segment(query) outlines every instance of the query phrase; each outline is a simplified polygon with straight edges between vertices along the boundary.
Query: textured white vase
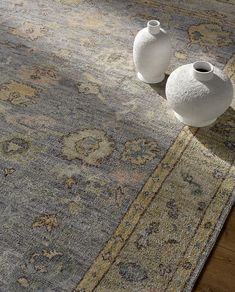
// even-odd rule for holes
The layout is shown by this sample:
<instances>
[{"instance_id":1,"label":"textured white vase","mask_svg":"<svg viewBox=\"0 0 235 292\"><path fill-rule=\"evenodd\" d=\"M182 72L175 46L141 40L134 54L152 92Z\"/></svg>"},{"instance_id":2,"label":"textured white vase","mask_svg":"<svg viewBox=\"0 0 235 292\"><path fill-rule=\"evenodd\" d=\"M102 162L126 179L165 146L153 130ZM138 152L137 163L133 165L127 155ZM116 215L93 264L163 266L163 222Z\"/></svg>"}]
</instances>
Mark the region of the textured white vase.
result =
<instances>
[{"instance_id":1,"label":"textured white vase","mask_svg":"<svg viewBox=\"0 0 235 292\"><path fill-rule=\"evenodd\" d=\"M224 113L231 103L233 96L233 87L231 81L224 72L207 62L200 61L194 63L181 66L171 73L167 81L166 88L166 95L169 105L174 111L177 118L185 124L196 127L203 127L212 124L220 115Z\"/></svg>"},{"instance_id":2,"label":"textured white vase","mask_svg":"<svg viewBox=\"0 0 235 292\"><path fill-rule=\"evenodd\" d=\"M159 21L155 20L151 20L147 23L147 27L139 31L136 36L134 41L133 50L133 57L137 72L137 75L140 80L147 83L158 83L162 81L165 76L165 72L169 64L171 55L171 45L170 40L165 30L162 29Z\"/></svg>"}]
</instances>

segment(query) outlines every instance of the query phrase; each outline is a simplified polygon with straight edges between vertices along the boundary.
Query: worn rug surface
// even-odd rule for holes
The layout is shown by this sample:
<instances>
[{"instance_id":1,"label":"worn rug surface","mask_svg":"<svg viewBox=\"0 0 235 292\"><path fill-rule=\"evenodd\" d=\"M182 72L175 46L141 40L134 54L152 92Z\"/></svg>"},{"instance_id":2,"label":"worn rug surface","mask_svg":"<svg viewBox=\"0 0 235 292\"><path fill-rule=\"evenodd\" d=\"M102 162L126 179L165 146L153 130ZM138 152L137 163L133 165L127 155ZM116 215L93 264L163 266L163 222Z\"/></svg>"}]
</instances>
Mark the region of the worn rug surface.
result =
<instances>
[{"instance_id":1,"label":"worn rug surface","mask_svg":"<svg viewBox=\"0 0 235 292\"><path fill-rule=\"evenodd\" d=\"M0 0L0 9L0 288L0 292L30 291L47 292L78 291L82 292L95 291L119 292L124 291L152 292L175 291L190 291L212 248L234 201L235 171L233 164L235 157L235 109L232 105L224 115L209 127L200 129L190 128L179 123L167 105L164 96L164 82L156 86L150 86L137 80L132 60L132 46L135 34L151 19L159 19L163 27L170 32L174 52L168 73L183 64L200 60L206 60L224 70L234 80L235 76L234 33L234 0L177 1L171 1L60 0Z\"/></svg>"}]
</instances>

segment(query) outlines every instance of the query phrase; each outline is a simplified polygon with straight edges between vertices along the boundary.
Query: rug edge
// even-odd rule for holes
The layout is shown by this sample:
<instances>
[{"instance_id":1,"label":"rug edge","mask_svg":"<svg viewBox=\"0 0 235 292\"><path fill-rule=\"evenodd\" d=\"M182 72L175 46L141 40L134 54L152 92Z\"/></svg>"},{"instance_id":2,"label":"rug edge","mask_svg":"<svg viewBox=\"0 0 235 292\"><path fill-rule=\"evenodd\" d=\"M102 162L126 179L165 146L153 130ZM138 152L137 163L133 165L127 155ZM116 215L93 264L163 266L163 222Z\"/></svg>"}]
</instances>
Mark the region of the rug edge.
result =
<instances>
[{"instance_id":1,"label":"rug edge","mask_svg":"<svg viewBox=\"0 0 235 292\"><path fill-rule=\"evenodd\" d=\"M235 188L233 188L231 197L228 202L223 211L222 212L220 219L218 220L213 233L205 250L203 254L190 279L185 289L185 292L191 292L193 289L195 285L197 280L201 273L210 255L218 240L218 238L227 219L232 209L235 205Z\"/></svg>"}]
</instances>

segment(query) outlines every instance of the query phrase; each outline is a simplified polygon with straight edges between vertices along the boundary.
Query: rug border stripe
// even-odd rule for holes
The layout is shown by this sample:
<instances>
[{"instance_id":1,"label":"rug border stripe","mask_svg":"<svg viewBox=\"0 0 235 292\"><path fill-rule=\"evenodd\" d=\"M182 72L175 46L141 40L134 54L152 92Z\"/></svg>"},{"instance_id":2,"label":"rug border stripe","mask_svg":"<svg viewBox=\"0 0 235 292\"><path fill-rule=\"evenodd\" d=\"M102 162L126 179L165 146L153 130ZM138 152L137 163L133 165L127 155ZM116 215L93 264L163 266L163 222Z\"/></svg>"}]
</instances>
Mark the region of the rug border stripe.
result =
<instances>
[{"instance_id":1,"label":"rug border stripe","mask_svg":"<svg viewBox=\"0 0 235 292\"><path fill-rule=\"evenodd\" d=\"M205 253L205 250L210 249L209 254L212 249L207 248L209 243L211 245L210 241L212 237L214 240L214 242L212 241L213 247L216 242L217 237L214 236L214 234L219 225L218 221L219 223L221 221L221 217L223 217L224 210L232 200L232 203L235 199L233 192L234 185L233 180L230 184L231 177L229 176L234 172L234 168L232 164L228 169L227 173L225 177L218 187L214 194L213 198L210 201L210 203L206 209L195 230L195 232L188 244L173 274L167 285L164 290L165 291L172 291L172 282L174 278L178 271L179 267L185 259L185 255L187 254L189 246L191 246L192 241L193 241L198 233L199 228L201 225L211 204L216 196L224 190L226 190L230 193L231 191L231 195L226 202L225 206L220 213L219 218L216 225L215 225L213 230L208 239L202 252L202 256L198 258L198 260L194 270L188 277L188 283L187 282L185 284L183 288L183 291L190 291L192 290L188 290L189 285L188 284L190 282L191 278L195 277L194 275L194 271L198 269L198 265L200 265L201 257L202 259L204 255L206 258L210 255L207 253ZM223 224L219 230L219 232L221 231ZM202 268L205 263L205 261L203 261L203 263ZM196 276L195 281L193 282L195 282L197 277ZM227 187L229 184L229 188ZM189 286L192 288L194 287Z\"/></svg>"},{"instance_id":2,"label":"rug border stripe","mask_svg":"<svg viewBox=\"0 0 235 292\"><path fill-rule=\"evenodd\" d=\"M219 218L216 225L215 225L214 229L209 238L205 246L201 256L198 260L197 264L194 270L190 275L188 282L188 283L185 284L185 291L192 291L196 281L206 262L217 241L219 235L229 214L230 214L231 210L235 203L235 190L234 183L229 190L230 192L231 190L231 195L228 199L225 206L220 214ZM232 165L225 179L222 183L217 193L222 192L220 191L224 189L227 190L227 184L230 178L229 174L233 174L235 173L235 169L234 165Z\"/></svg>"},{"instance_id":3,"label":"rug border stripe","mask_svg":"<svg viewBox=\"0 0 235 292\"><path fill-rule=\"evenodd\" d=\"M134 200L125 214L111 237L98 255L74 290L78 292L83 291L89 292L94 290L111 267L118 255L135 229L138 223L152 201L160 190L167 177L168 177L183 154L185 150L198 130L198 128L190 128L186 125L181 131L173 143L169 148L165 155L145 184L142 189Z\"/></svg>"}]
</instances>

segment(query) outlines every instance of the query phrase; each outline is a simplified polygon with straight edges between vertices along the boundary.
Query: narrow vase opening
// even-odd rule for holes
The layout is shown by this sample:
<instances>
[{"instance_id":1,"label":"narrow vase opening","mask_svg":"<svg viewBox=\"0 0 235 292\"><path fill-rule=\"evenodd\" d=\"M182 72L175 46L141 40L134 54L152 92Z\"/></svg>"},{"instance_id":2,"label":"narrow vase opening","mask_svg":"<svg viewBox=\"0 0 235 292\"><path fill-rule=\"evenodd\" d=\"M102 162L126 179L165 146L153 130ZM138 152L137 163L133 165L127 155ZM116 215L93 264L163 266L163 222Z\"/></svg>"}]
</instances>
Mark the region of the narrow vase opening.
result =
<instances>
[{"instance_id":1,"label":"narrow vase opening","mask_svg":"<svg viewBox=\"0 0 235 292\"><path fill-rule=\"evenodd\" d=\"M149 33L154 34L158 34L160 31L160 22L156 20L150 20L149 22L148 20L147 26Z\"/></svg>"},{"instance_id":2,"label":"narrow vase opening","mask_svg":"<svg viewBox=\"0 0 235 292\"><path fill-rule=\"evenodd\" d=\"M213 76L213 65L208 62L204 61L198 61L194 63L193 64L193 73L195 78L200 81L206 81L210 80Z\"/></svg>"}]
</instances>

